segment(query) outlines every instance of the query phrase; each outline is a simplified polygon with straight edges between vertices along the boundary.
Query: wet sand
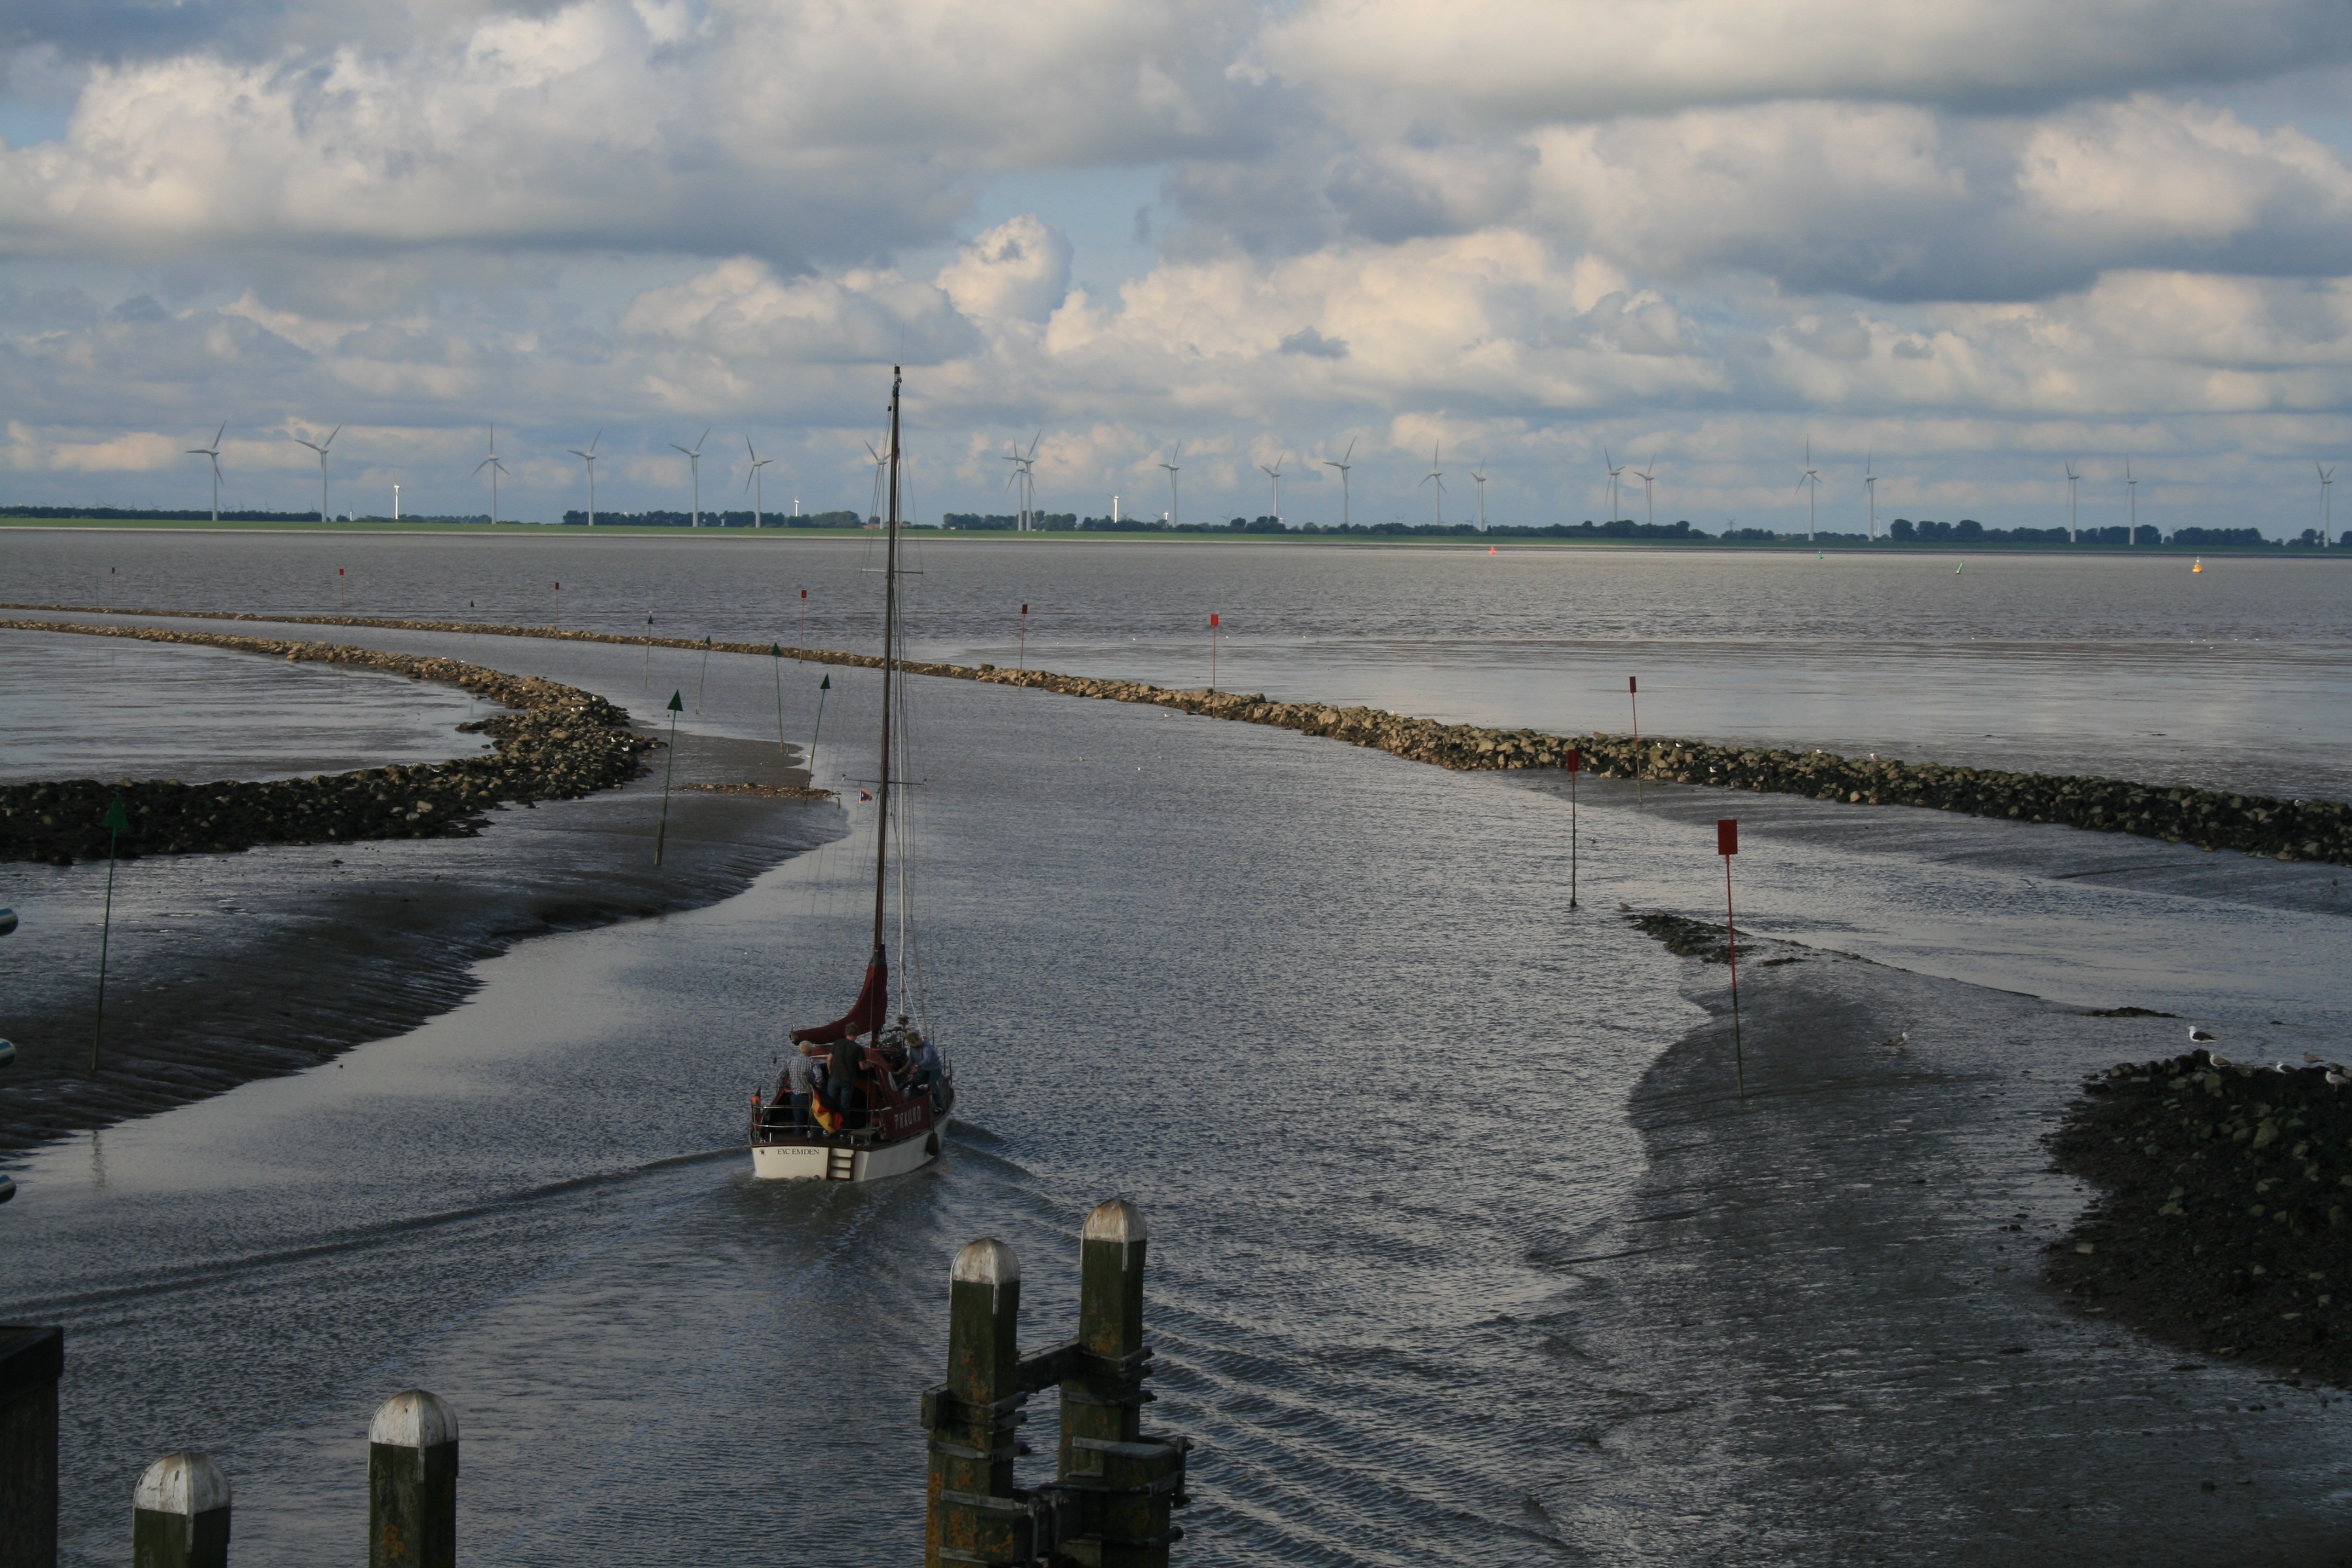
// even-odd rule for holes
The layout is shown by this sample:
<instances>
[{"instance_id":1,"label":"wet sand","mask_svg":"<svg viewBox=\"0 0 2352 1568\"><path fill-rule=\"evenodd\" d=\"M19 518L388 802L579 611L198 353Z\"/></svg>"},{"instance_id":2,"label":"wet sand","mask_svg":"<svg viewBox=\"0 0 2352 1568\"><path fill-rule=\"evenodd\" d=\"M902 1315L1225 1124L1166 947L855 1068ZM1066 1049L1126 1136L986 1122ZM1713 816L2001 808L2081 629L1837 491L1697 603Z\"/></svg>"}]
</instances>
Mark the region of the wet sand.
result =
<instances>
[{"instance_id":1,"label":"wet sand","mask_svg":"<svg viewBox=\"0 0 2352 1568\"><path fill-rule=\"evenodd\" d=\"M786 795L682 789L671 794L663 866L652 864L662 782L658 770L626 785L583 799L496 808L480 837L262 847L244 853L146 857L117 869L100 1073L90 1075L102 865L0 864L0 903L16 906L26 921L5 942L9 980L0 1026L21 1054L0 1088L0 1150L13 1150L320 1064L359 1044L400 1034L457 1004L477 986L470 966L531 936L691 909L731 896L770 866L839 836L843 816L831 803ZM678 784L803 786L807 775L772 744L698 736L678 749Z\"/></svg>"},{"instance_id":2,"label":"wet sand","mask_svg":"<svg viewBox=\"0 0 2352 1568\"><path fill-rule=\"evenodd\" d=\"M1999 1564L2332 1563L2343 1561L2344 1401L2336 1390L2161 1346L2061 1297L2042 1278L2042 1249L2073 1225L2087 1195L2043 1147L2087 1072L2169 1049L2180 1026L2168 1018L2118 1018L1769 941L1743 954L1741 989L1748 1096L1736 1099L1726 970L1686 957L1687 994L1712 1015L1652 1066L1630 1104L1650 1163L1629 1217L1596 1253L1557 1260L1581 1304L1558 1315L1552 1353L1615 1403L1560 1487L1528 1500L1545 1534L1580 1560L1623 1563ZM1732 1387L1707 1373L1729 1363L1748 1370Z\"/></svg>"}]
</instances>

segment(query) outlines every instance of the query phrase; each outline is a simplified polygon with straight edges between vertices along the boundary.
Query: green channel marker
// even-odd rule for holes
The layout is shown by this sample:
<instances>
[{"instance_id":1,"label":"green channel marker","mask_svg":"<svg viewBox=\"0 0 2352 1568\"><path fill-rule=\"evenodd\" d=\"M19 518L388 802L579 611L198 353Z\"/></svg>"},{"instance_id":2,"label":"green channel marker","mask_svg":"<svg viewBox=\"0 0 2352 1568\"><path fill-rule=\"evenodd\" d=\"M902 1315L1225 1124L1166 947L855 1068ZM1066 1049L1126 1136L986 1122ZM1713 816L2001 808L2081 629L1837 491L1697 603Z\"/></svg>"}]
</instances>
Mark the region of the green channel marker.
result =
<instances>
[{"instance_id":1,"label":"green channel marker","mask_svg":"<svg viewBox=\"0 0 2352 1568\"><path fill-rule=\"evenodd\" d=\"M660 819L657 827L656 849L656 865L662 865L666 833L667 811L674 769L677 717L683 709L682 693L675 690L667 706L672 721L668 758L666 762L664 791Z\"/></svg>"},{"instance_id":2,"label":"green channel marker","mask_svg":"<svg viewBox=\"0 0 2352 1568\"><path fill-rule=\"evenodd\" d=\"M102 920L100 964L99 973L90 1073L95 1076L98 1070L102 1033L104 991L110 937L110 902L120 832L130 825L122 798L119 793L112 798L100 824L110 831L109 868Z\"/></svg>"},{"instance_id":3,"label":"green channel marker","mask_svg":"<svg viewBox=\"0 0 2352 1568\"><path fill-rule=\"evenodd\" d=\"M782 651L779 644L772 644L772 659L775 676L775 685L779 736L780 754L787 751L784 732L783 710L781 683L781 666Z\"/></svg>"}]
</instances>

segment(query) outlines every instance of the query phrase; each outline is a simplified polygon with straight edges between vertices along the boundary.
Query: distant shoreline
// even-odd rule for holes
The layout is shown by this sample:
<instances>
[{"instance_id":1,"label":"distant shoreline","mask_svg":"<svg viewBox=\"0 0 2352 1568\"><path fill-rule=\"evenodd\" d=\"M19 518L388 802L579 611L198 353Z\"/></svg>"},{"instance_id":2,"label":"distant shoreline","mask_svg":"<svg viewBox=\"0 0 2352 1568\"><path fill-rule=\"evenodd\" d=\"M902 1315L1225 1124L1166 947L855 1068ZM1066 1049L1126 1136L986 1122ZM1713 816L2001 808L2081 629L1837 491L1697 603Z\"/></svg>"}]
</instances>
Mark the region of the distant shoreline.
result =
<instances>
[{"instance_id":1,"label":"distant shoreline","mask_svg":"<svg viewBox=\"0 0 2352 1568\"><path fill-rule=\"evenodd\" d=\"M2003 542L1974 544L1952 541L1748 540L1580 537L1568 538L1491 533L1438 537L1286 532L1052 530L1020 533L1001 530L950 530L909 524L927 542L1034 547L1083 543L1188 545L1237 543L1256 546L1305 545L1361 549L1507 550L1770 553L1804 552L1880 555L2076 556L2105 559L2211 557L2352 562L2352 548L2284 543L2264 545L2092 545ZM865 538L877 531L869 529L716 526L700 529L623 524L457 523L362 520L347 522L247 522L135 519L0 518L0 531L261 533L337 537L426 535L574 540L585 538L764 541Z\"/></svg>"}]
</instances>

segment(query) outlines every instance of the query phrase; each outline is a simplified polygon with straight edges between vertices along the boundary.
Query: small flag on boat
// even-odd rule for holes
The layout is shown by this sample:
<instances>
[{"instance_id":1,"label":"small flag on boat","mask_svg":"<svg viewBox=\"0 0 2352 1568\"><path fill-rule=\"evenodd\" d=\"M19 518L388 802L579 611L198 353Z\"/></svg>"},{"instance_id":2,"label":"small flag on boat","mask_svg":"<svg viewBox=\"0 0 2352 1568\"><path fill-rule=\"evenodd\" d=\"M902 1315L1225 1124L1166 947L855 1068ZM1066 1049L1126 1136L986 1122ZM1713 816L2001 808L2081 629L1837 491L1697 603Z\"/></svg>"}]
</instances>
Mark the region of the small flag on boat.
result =
<instances>
[{"instance_id":1,"label":"small flag on boat","mask_svg":"<svg viewBox=\"0 0 2352 1568\"><path fill-rule=\"evenodd\" d=\"M861 787L858 791L858 799L862 802L871 802L874 798L872 794Z\"/></svg>"}]
</instances>

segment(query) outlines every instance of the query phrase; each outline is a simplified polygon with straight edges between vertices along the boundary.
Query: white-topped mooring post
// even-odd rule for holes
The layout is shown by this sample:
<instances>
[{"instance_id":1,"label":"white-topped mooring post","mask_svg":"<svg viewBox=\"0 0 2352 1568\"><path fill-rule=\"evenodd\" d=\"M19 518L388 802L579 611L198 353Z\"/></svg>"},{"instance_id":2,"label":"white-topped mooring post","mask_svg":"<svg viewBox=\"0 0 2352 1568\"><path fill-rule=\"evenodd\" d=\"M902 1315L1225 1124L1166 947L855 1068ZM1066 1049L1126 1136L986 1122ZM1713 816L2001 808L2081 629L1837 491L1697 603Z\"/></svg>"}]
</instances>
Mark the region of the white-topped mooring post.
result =
<instances>
[{"instance_id":1,"label":"white-topped mooring post","mask_svg":"<svg viewBox=\"0 0 2352 1568\"><path fill-rule=\"evenodd\" d=\"M227 1479L215 1463L201 1451L184 1450L156 1460L143 1474L134 1492L133 1568L226 1568L231 1525L231 1490Z\"/></svg>"},{"instance_id":2,"label":"white-topped mooring post","mask_svg":"<svg viewBox=\"0 0 2352 1568\"><path fill-rule=\"evenodd\" d=\"M369 1568L454 1568L459 1433L457 1416L446 1402L426 1391L412 1389L393 1395L375 1414L369 1433Z\"/></svg>"},{"instance_id":3,"label":"white-topped mooring post","mask_svg":"<svg viewBox=\"0 0 2352 1568\"><path fill-rule=\"evenodd\" d=\"M1019 1420L1017 1329L1021 1271L1014 1249L992 1237L965 1245L950 1270L950 1321L947 1381L927 1399L926 1425L930 1428L925 1565L933 1568L949 1562L1026 1562L1027 1517L1012 1504L1015 1426Z\"/></svg>"},{"instance_id":4,"label":"white-topped mooring post","mask_svg":"<svg viewBox=\"0 0 2352 1568\"><path fill-rule=\"evenodd\" d=\"M1087 1373L1063 1383L1061 1472L1072 1472L1072 1440L1083 1438L1130 1443L1138 1438L1141 1402L1143 1280L1148 1233L1141 1211L1125 1199L1110 1199L1091 1211L1082 1227L1079 1344L1090 1356Z\"/></svg>"},{"instance_id":5,"label":"white-topped mooring post","mask_svg":"<svg viewBox=\"0 0 2352 1568\"><path fill-rule=\"evenodd\" d=\"M1064 1549L1078 1560L1108 1568L1167 1568L1171 1546L1183 1532L1171 1523L1171 1510L1181 1501L1188 1443L1145 1435L1140 1419L1151 1352L1143 1344L1143 1289L1148 1232L1141 1211L1125 1199L1111 1199L1091 1210L1081 1232L1080 1322L1076 1365L1062 1382L1059 1483L1081 1500L1082 1507Z\"/></svg>"}]
</instances>

